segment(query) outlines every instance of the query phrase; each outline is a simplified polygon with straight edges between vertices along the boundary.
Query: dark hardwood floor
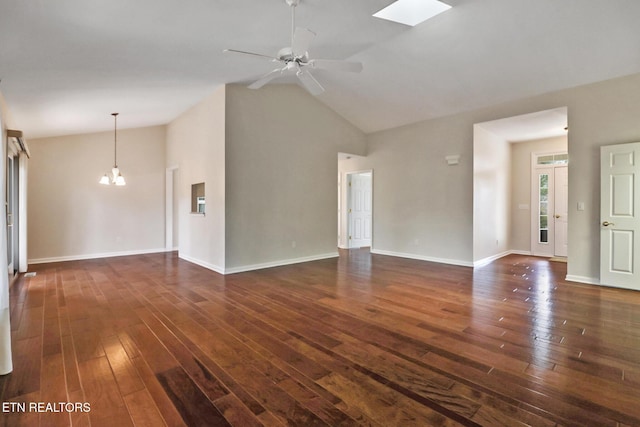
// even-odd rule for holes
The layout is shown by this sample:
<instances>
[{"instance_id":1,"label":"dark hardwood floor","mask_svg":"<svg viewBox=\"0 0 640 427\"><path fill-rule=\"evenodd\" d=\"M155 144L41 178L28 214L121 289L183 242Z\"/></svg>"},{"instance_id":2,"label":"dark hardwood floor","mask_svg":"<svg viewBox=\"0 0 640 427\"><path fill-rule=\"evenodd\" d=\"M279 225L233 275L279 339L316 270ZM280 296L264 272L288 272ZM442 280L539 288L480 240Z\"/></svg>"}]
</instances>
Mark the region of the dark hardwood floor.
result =
<instances>
[{"instance_id":1,"label":"dark hardwood floor","mask_svg":"<svg viewBox=\"0 0 640 427\"><path fill-rule=\"evenodd\" d=\"M222 276L177 258L175 253L113 258L32 266L37 276L18 279L11 291L14 373L0 378L2 425L49 426L191 426L324 425L425 426L429 425L640 426L640 293L565 282L566 264L526 256L509 256L483 268L472 269L369 254L366 250L343 251L340 258L226 276Z\"/></svg>"}]
</instances>

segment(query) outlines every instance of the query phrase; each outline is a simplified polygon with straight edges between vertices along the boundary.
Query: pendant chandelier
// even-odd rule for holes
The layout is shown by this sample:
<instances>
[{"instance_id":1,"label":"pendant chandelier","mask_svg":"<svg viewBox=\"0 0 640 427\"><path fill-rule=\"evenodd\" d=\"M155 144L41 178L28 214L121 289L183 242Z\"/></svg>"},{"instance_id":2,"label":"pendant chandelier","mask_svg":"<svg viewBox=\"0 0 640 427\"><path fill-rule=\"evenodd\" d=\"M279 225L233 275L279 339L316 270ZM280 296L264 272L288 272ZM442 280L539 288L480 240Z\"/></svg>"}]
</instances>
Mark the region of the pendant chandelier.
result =
<instances>
[{"instance_id":1,"label":"pendant chandelier","mask_svg":"<svg viewBox=\"0 0 640 427\"><path fill-rule=\"evenodd\" d=\"M113 113L111 114L114 118L114 165L111 171L111 176L107 173L100 179L99 183L106 185L114 184L118 186L122 186L126 185L125 179L121 174L119 169L117 165L117 117L119 113Z\"/></svg>"}]
</instances>

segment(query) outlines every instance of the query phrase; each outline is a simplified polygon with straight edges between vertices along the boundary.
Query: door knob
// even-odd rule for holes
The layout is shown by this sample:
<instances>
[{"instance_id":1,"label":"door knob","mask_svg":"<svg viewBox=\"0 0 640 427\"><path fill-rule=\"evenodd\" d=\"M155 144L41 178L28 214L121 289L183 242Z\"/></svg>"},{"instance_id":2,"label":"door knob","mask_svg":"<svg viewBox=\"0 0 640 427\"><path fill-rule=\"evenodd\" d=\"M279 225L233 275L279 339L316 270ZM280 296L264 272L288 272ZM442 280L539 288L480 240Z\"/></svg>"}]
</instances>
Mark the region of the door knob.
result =
<instances>
[{"instance_id":1,"label":"door knob","mask_svg":"<svg viewBox=\"0 0 640 427\"><path fill-rule=\"evenodd\" d=\"M558 219L562 216L559 215L555 215L555 218Z\"/></svg>"},{"instance_id":2,"label":"door knob","mask_svg":"<svg viewBox=\"0 0 640 427\"><path fill-rule=\"evenodd\" d=\"M612 226L615 224L607 221L605 221L601 224L606 227L608 226Z\"/></svg>"}]
</instances>

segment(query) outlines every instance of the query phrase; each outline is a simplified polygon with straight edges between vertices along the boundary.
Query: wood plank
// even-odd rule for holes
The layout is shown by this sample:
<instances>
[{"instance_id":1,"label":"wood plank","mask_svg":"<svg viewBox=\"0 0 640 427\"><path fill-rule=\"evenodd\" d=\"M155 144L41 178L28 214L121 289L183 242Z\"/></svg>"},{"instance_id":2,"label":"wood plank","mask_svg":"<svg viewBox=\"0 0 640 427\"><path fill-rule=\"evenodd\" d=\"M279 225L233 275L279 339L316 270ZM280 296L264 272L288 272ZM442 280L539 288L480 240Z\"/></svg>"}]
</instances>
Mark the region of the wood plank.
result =
<instances>
[{"instance_id":1,"label":"wood plank","mask_svg":"<svg viewBox=\"0 0 640 427\"><path fill-rule=\"evenodd\" d=\"M141 389L123 397L123 398L131 416L132 421L136 427L150 427L165 426L166 424L160 412L148 391L145 389Z\"/></svg>"},{"instance_id":2,"label":"wood plank","mask_svg":"<svg viewBox=\"0 0 640 427\"><path fill-rule=\"evenodd\" d=\"M182 426L209 423L246 426L321 425L462 425L611 426L640 425L640 414L635 399L640 393L640 293L565 282L566 265L528 256L512 255L475 269L370 254L367 250L341 251L341 258L222 276L178 258L176 252L35 265L36 278L19 277L10 290L15 372L0 379L2 402L65 400L91 403L91 413L51 414L11 414L6 419L20 425L153 425Z\"/></svg>"},{"instance_id":3,"label":"wood plank","mask_svg":"<svg viewBox=\"0 0 640 427\"><path fill-rule=\"evenodd\" d=\"M4 400L11 400L17 397L41 391L41 365L42 342L40 337L29 338L13 341L13 372L9 374L4 386L3 397Z\"/></svg>"},{"instance_id":4,"label":"wood plank","mask_svg":"<svg viewBox=\"0 0 640 427\"><path fill-rule=\"evenodd\" d=\"M133 425L121 395L107 359L103 356L86 360L79 363L80 377L86 400L91 406L91 410L89 414L90 421L92 426L113 426L115 425L123 427Z\"/></svg>"},{"instance_id":5,"label":"wood plank","mask_svg":"<svg viewBox=\"0 0 640 427\"><path fill-rule=\"evenodd\" d=\"M234 394L228 394L214 401L215 406L217 407L224 417L231 425L251 427L256 427L264 425Z\"/></svg>"},{"instance_id":6,"label":"wood plank","mask_svg":"<svg viewBox=\"0 0 640 427\"><path fill-rule=\"evenodd\" d=\"M64 365L62 353L58 353L52 355L44 356L42 365L41 390L39 402L49 403L68 402L64 374ZM40 424L54 426L68 426L71 420L69 412L58 412L53 411L40 413Z\"/></svg>"},{"instance_id":7,"label":"wood plank","mask_svg":"<svg viewBox=\"0 0 640 427\"><path fill-rule=\"evenodd\" d=\"M130 360L122 344L117 336L111 336L102 339L103 347L119 388L121 394L124 396L143 390L145 387L141 379L140 379L134 366Z\"/></svg>"},{"instance_id":8,"label":"wood plank","mask_svg":"<svg viewBox=\"0 0 640 427\"><path fill-rule=\"evenodd\" d=\"M185 422L180 414L167 394L154 373L145 362L142 357L138 357L132 360L135 367L146 388L159 411L166 425L172 427L181 427L186 426Z\"/></svg>"},{"instance_id":9,"label":"wood plank","mask_svg":"<svg viewBox=\"0 0 640 427\"><path fill-rule=\"evenodd\" d=\"M163 372L157 373L156 376L169 397L187 425L212 425L224 427L230 425L221 413L191 379L181 367L176 367Z\"/></svg>"}]
</instances>

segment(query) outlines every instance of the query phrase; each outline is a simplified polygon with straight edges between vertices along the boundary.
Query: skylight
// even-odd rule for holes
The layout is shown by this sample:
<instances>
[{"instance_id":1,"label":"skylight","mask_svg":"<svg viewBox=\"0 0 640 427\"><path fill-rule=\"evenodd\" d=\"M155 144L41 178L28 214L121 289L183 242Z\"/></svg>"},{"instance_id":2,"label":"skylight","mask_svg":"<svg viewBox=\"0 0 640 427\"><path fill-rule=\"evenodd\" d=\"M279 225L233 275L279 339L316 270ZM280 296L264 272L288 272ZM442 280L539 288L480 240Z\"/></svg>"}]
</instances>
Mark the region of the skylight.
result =
<instances>
[{"instance_id":1,"label":"skylight","mask_svg":"<svg viewBox=\"0 0 640 427\"><path fill-rule=\"evenodd\" d=\"M437 0L398 0L373 15L375 17L380 18L407 25L414 26L422 22L451 8L452 7Z\"/></svg>"}]
</instances>

